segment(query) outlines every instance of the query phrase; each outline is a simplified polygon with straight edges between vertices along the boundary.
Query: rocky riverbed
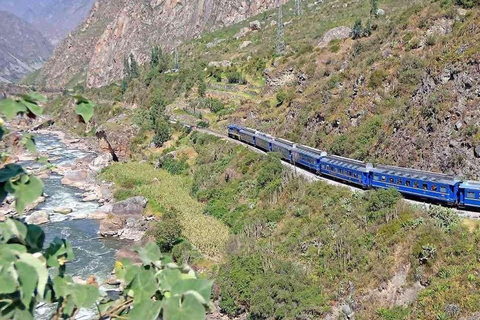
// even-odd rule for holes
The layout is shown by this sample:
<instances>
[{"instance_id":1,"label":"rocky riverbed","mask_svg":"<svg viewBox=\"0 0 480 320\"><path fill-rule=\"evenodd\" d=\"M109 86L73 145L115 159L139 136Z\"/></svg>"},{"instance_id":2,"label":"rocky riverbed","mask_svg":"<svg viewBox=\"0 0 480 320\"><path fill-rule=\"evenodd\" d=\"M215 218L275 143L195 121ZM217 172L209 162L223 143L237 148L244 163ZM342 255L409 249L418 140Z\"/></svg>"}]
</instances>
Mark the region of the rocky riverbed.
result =
<instances>
[{"instance_id":1,"label":"rocky riverbed","mask_svg":"<svg viewBox=\"0 0 480 320\"><path fill-rule=\"evenodd\" d=\"M22 217L28 222L41 225L46 233L46 244L56 237L67 238L72 244L76 259L68 265L68 272L79 279L86 279L91 276L96 277L98 284L109 279L117 256L129 256L128 248L135 242L141 240L150 222L143 218L142 213L147 203L146 199L138 197L115 203L111 189L113 185L97 180L98 173L112 162L112 156L108 153L100 153L94 142L69 138L63 132L42 131L34 133L38 152L49 159L50 165L46 166L34 161L33 157L20 153L13 156L12 162L19 162L30 172L42 178L45 186L43 197L29 208ZM7 203L0 206L0 220L10 216L16 216L13 199L8 199ZM52 310L49 306L38 308L37 319L47 319ZM83 310L78 316L83 319L95 318L95 310Z\"/></svg>"}]
</instances>

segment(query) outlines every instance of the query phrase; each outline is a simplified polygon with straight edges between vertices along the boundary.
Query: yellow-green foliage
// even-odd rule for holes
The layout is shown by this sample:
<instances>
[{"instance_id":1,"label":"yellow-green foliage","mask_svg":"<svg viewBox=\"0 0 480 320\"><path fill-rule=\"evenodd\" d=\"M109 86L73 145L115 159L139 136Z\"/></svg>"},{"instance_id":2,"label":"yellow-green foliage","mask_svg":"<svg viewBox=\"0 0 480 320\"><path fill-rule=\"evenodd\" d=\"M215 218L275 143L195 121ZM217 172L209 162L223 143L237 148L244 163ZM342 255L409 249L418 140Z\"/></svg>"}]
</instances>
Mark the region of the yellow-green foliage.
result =
<instances>
[{"instance_id":1,"label":"yellow-green foliage","mask_svg":"<svg viewBox=\"0 0 480 320\"><path fill-rule=\"evenodd\" d=\"M130 189L133 195L141 195L146 197L149 201L149 206L156 214L160 214L166 208L173 208L178 212L182 230L183 236L197 248L202 252L208 256L215 259L220 259L224 251L224 248L229 236L229 229L221 222L212 217L207 216L203 214L204 209L204 205L192 198L189 193L191 182L188 177L178 176L173 176L163 170L159 170L155 171L153 166L147 163L142 163L132 162L124 164L115 164L109 167L104 174L105 178L114 182L117 189Z\"/></svg>"}]
</instances>

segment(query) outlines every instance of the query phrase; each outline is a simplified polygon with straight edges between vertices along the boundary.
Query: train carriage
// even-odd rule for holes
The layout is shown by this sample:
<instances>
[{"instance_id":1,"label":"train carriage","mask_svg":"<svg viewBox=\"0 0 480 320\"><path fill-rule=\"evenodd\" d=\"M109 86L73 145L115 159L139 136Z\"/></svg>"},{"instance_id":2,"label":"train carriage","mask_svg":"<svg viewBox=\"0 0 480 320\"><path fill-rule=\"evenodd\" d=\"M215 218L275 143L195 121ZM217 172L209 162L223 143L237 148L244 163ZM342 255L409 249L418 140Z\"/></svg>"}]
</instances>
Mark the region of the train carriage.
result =
<instances>
[{"instance_id":1,"label":"train carriage","mask_svg":"<svg viewBox=\"0 0 480 320\"><path fill-rule=\"evenodd\" d=\"M260 132L256 132L255 136L255 140L256 146L257 147L265 151L271 151L272 145L271 145L273 138L273 137L267 134Z\"/></svg>"},{"instance_id":2,"label":"train carriage","mask_svg":"<svg viewBox=\"0 0 480 320\"><path fill-rule=\"evenodd\" d=\"M240 138L240 140L249 144L255 146L255 135L256 131L252 129L248 128L241 128L239 132Z\"/></svg>"},{"instance_id":3,"label":"train carriage","mask_svg":"<svg viewBox=\"0 0 480 320\"><path fill-rule=\"evenodd\" d=\"M321 158L321 174L328 176L348 182L354 184L358 185L364 188L368 188L370 185L370 171L373 165L361 161L335 156L329 155Z\"/></svg>"},{"instance_id":4,"label":"train carriage","mask_svg":"<svg viewBox=\"0 0 480 320\"><path fill-rule=\"evenodd\" d=\"M480 182L474 181L467 181L460 184L459 189L459 205L463 207L473 207L480 208Z\"/></svg>"},{"instance_id":5,"label":"train carriage","mask_svg":"<svg viewBox=\"0 0 480 320\"><path fill-rule=\"evenodd\" d=\"M326 152L321 151L307 146L299 145L295 145L291 152L292 154L292 161L293 163L310 169L316 172L320 172L320 167L321 163L320 162L322 157L326 156Z\"/></svg>"},{"instance_id":6,"label":"train carriage","mask_svg":"<svg viewBox=\"0 0 480 320\"><path fill-rule=\"evenodd\" d=\"M294 147L294 143L287 140L281 139L276 139L276 138L271 141L271 151L274 152L278 152L281 154L281 158L287 161L291 162L292 160L292 150Z\"/></svg>"},{"instance_id":7,"label":"train carriage","mask_svg":"<svg viewBox=\"0 0 480 320\"><path fill-rule=\"evenodd\" d=\"M240 130L243 128L232 124L228 126L228 136L231 138L238 140L240 139Z\"/></svg>"},{"instance_id":8,"label":"train carriage","mask_svg":"<svg viewBox=\"0 0 480 320\"><path fill-rule=\"evenodd\" d=\"M459 187L461 180L454 176L444 174L434 173L411 169L392 166L378 165L370 171L372 175L371 182L372 187L377 188L394 188L403 194L427 198L439 202L445 203L449 205L455 205L458 201L458 197Z\"/></svg>"}]
</instances>

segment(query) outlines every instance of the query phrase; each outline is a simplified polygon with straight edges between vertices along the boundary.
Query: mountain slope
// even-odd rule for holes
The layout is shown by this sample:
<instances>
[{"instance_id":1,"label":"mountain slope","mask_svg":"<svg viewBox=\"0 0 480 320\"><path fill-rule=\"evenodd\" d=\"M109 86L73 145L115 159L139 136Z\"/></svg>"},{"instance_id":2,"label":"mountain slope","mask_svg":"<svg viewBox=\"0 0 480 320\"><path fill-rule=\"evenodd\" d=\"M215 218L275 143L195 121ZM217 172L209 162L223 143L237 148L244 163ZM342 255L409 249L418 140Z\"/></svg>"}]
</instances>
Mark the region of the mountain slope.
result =
<instances>
[{"instance_id":1,"label":"mountain slope","mask_svg":"<svg viewBox=\"0 0 480 320\"><path fill-rule=\"evenodd\" d=\"M54 44L60 42L68 33L76 28L85 18L88 14L95 0L0 0L0 10L7 11L12 13L30 23L34 26Z\"/></svg>"},{"instance_id":2,"label":"mountain slope","mask_svg":"<svg viewBox=\"0 0 480 320\"><path fill-rule=\"evenodd\" d=\"M49 86L59 87L68 85L72 80L86 80L89 87L100 87L122 77L123 58L132 52L141 64L149 60L151 48L157 44L168 51L183 41L198 36L203 32L230 25L275 6L276 0L256 0L247 2L238 0L231 1L223 0L189 0L185 1L173 0L128 1L122 0L99 0L95 5L88 19L69 37L62 42L57 49L54 56L42 71L37 82Z\"/></svg>"},{"instance_id":3,"label":"mountain slope","mask_svg":"<svg viewBox=\"0 0 480 320\"><path fill-rule=\"evenodd\" d=\"M52 53L53 47L48 40L44 38L42 34L31 25L12 14L6 12L0 11L0 47L0 82L15 82L19 80L26 74L35 70L39 69Z\"/></svg>"}]
</instances>

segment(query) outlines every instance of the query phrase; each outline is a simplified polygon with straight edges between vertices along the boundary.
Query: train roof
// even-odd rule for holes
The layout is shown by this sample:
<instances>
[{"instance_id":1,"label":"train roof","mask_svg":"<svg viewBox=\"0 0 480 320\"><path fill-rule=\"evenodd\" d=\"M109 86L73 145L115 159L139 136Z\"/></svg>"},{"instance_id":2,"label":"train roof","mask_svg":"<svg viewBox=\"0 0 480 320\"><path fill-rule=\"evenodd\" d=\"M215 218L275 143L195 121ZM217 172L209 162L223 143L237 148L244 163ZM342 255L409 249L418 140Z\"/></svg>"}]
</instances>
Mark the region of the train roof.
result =
<instances>
[{"instance_id":1,"label":"train roof","mask_svg":"<svg viewBox=\"0 0 480 320\"><path fill-rule=\"evenodd\" d=\"M270 139L274 139L274 137L268 134L258 131L256 133L257 136Z\"/></svg>"},{"instance_id":2,"label":"train roof","mask_svg":"<svg viewBox=\"0 0 480 320\"><path fill-rule=\"evenodd\" d=\"M253 129L246 127L240 127L240 130L243 131L244 131L251 134L255 134L257 131Z\"/></svg>"},{"instance_id":3,"label":"train roof","mask_svg":"<svg viewBox=\"0 0 480 320\"><path fill-rule=\"evenodd\" d=\"M313 148L307 146L301 145L295 145L295 150L297 151L311 156L318 157L326 156L326 152Z\"/></svg>"},{"instance_id":4,"label":"train roof","mask_svg":"<svg viewBox=\"0 0 480 320\"><path fill-rule=\"evenodd\" d=\"M450 175L425 171L413 169L392 166L382 165L377 165L372 171L374 172L387 174L394 175L402 177L415 179L429 181L433 181L448 184L454 184L462 182L459 178L453 175Z\"/></svg>"},{"instance_id":5,"label":"train roof","mask_svg":"<svg viewBox=\"0 0 480 320\"><path fill-rule=\"evenodd\" d=\"M480 190L480 182L476 181L466 181L462 183L461 184L460 186L466 189Z\"/></svg>"},{"instance_id":6,"label":"train roof","mask_svg":"<svg viewBox=\"0 0 480 320\"><path fill-rule=\"evenodd\" d=\"M288 140L279 138L274 138L272 141L272 143L275 143L284 145L289 147L293 147L294 145L294 143Z\"/></svg>"},{"instance_id":7,"label":"train roof","mask_svg":"<svg viewBox=\"0 0 480 320\"><path fill-rule=\"evenodd\" d=\"M342 157L338 156L330 155L325 156L327 157L322 158L321 162L326 163L328 163L334 165L341 166L346 168L364 172L369 172L372 167L371 163L366 163L361 161Z\"/></svg>"}]
</instances>

